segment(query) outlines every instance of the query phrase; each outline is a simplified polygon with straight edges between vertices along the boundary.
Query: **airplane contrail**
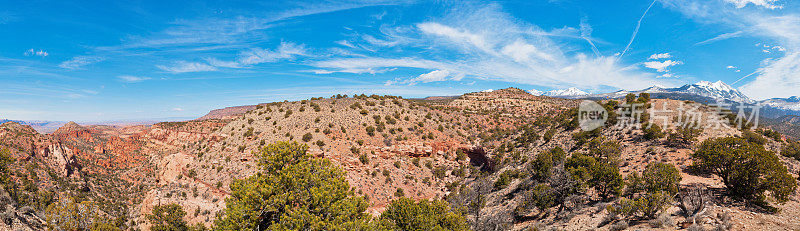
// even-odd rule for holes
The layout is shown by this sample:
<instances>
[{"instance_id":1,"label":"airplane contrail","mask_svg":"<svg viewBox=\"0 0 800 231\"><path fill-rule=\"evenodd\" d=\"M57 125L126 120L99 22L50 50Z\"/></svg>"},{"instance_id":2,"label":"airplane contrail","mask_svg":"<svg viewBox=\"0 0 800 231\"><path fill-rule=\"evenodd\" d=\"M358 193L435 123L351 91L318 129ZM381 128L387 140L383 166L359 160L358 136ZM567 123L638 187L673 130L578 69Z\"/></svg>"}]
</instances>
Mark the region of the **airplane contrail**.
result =
<instances>
[{"instance_id":1,"label":"airplane contrail","mask_svg":"<svg viewBox=\"0 0 800 231\"><path fill-rule=\"evenodd\" d=\"M732 85L733 85L742 80L760 71L757 71L759 70L755 71L745 76L744 76L731 84Z\"/></svg>"},{"instance_id":2,"label":"airplane contrail","mask_svg":"<svg viewBox=\"0 0 800 231\"><path fill-rule=\"evenodd\" d=\"M649 10L653 7L657 0L654 0L645 11L638 21L634 31L629 42L623 51L617 58L617 60L621 59L630 47L635 38L638 33L641 23Z\"/></svg>"}]
</instances>

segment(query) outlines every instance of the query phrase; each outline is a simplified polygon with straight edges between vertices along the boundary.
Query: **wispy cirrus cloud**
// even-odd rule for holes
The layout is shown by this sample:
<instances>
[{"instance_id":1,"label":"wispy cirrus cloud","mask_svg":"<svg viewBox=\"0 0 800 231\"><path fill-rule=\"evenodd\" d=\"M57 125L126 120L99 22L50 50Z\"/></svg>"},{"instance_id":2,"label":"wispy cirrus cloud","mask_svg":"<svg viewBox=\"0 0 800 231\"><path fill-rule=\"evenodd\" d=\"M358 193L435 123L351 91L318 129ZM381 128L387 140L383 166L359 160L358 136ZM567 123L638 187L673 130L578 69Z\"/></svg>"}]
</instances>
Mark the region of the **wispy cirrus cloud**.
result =
<instances>
[{"instance_id":1,"label":"wispy cirrus cloud","mask_svg":"<svg viewBox=\"0 0 800 231\"><path fill-rule=\"evenodd\" d=\"M0 14L0 25L9 23L17 20L19 18L16 16L8 11L1 11Z\"/></svg>"},{"instance_id":2,"label":"wispy cirrus cloud","mask_svg":"<svg viewBox=\"0 0 800 231\"><path fill-rule=\"evenodd\" d=\"M129 75L123 75L117 77L120 81L128 83L136 83L152 79L148 77L133 76Z\"/></svg>"},{"instance_id":3,"label":"wispy cirrus cloud","mask_svg":"<svg viewBox=\"0 0 800 231\"><path fill-rule=\"evenodd\" d=\"M421 74L416 77L409 79L404 80L400 79L391 80L384 83L386 85L405 84L414 85L417 83L425 83L446 81L450 80L455 81L459 81L464 77L464 73L452 73L447 70L435 70L430 72Z\"/></svg>"},{"instance_id":4,"label":"wispy cirrus cloud","mask_svg":"<svg viewBox=\"0 0 800 231\"><path fill-rule=\"evenodd\" d=\"M738 8L743 8L751 4L758 7L761 7L769 9L781 9L782 7L781 5L777 4L780 0L724 0L734 5Z\"/></svg>"},{"instance_id":5,"label":"wispy cirrus cloud","mask_svg":"<svg viewBox=\"0 0 800 231\"><path fill-rule=\"evenodd\" d=\"M216 67L203 63L182 61L178 61L173 64L168 66L166 65L156 65L156 67L162 70L172 73L176 74L180 73L199 72L216 71L217 69Z\"/></svg>"},{"instance_id":6,"label":"wispy cirrus cloud","mask_svg":"<svg viewBox=\"0 0 800 231\"><path fill-rule=\"evenodd\" d=\"M280 60L291 59L297 56L302 56L306 55L306 48L302 45L298 45L293 43L287 42L282 42L276 50L268 50L260 48L255 48L242 52L237 60L240 64L249 65L264 63L275 62Z\"/></svg>"},{"instance_id":7,"label":"wispy cirrus cloud","mask_svg":"<svg viewBox=\"0 0 800 231\"><path fill-rule=\"evenodd\" d=\"M85 66L95 63L100 62L104 60L105 59L101 57L91 56L77 56L70 59L59 64L58 66L65 69L75 70L77 69L81 69Z\"/></svg>"},{"instance_id":8,"label":"wispy cirrus cloud","mask_svg":"<svg viewBox=\"0 0 800 231\"><path fill-rule=\"evenodd\" d=\"M211 57L205 58L206 64L200 63L193 63L190 65L203 65L204 71L213 71L217 68L245 68L264 63L271 63L286 60L291 60L300 56L308 56L307 50L304 45L287 42L282 42L279 46L273 50L271 50L260 48L252 48L240 53L236 59L232 61L219 59ZM180 65L187 65L186 62ZM208 66L212 68L206 68L205 66Z\"/></svg>"}]
</instances>

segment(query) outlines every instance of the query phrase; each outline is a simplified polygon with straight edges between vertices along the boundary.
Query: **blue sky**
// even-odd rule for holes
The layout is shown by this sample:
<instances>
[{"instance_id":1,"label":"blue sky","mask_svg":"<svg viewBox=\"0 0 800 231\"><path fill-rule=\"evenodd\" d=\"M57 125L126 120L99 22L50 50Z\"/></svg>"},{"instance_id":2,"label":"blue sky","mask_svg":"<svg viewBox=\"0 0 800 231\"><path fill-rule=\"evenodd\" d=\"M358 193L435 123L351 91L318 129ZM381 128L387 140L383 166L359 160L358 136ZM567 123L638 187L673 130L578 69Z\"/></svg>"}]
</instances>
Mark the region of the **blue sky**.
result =
<instances>
[{"instance_id":1,"label":"blue sky","mask_svg":"<svg viewBox=\"0 0 800 231\"><path fill-rule=\"evenodd\" d=\"M201 116L210 110L222 107L352 93L389 94L410 97L459 94L487 89L514 87L544 91L572 87L595 93L622 89L635 90L654 85L677 86L702 80L726 82L754 99L800 96L800 3L784 0L719 0L593 1L554 0L545 1L452 2L448 1L301 1L274 2L210 1L0 1L0 119L98 121Z\"/></svg>"}]
</instances>

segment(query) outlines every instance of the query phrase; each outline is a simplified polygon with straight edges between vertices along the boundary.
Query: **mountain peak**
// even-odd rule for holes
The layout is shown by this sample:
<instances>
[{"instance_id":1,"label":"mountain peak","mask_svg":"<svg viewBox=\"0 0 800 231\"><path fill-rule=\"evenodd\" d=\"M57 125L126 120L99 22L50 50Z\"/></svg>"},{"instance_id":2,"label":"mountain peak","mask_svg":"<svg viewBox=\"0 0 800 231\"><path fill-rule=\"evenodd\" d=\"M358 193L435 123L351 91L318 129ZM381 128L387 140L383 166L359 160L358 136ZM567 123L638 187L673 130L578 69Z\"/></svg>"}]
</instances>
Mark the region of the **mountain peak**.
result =
<instances>
[{"instance_id":1,"label":"mountain peak","mask_svg":"<svg viewBox=\"0 0 800 231\"><path fill-rule=\"evenodd\" d=\"M74 131L76 131L85 130L86 128L72 121L68 122L61 127L57 129L54 133L61 134L68 133Z\"/></svg>"},{"instance_id":2,"label":"mountain peak","mask_svg":"<svg viewBox=\"0 0 800 231\"><path fill-rule=\"evenodd\" d=\"M588 95L589 93L583 91L575 87L569 87L571 88L556 90L552 90L545 93L544 95L553 97L562 96L571 96Z\"/></svg>"},{"instance_id":3,"label":"mountain peak","mask_svg":"<svg viewBox=\"0 0 800 231\"><path fill-rule=\"evenodd\" d=\"M708 88L715 90L724 91L734 91L736 90L722 81L720 80L713 83L712 83L708 81L701 81L693 85Z\"/></svg>"},{"instance_id":4,"label":"mountain peak","mask_svg":"<svg viewBox=\"0 0 800 231\"><path fill-rule=\"evenodd\" d=\"M533 95L540 96L544 94L544 92L536 89L531 89L527 91L529 92L528 93L532 94Z\"/></svg>"}]
</instances>

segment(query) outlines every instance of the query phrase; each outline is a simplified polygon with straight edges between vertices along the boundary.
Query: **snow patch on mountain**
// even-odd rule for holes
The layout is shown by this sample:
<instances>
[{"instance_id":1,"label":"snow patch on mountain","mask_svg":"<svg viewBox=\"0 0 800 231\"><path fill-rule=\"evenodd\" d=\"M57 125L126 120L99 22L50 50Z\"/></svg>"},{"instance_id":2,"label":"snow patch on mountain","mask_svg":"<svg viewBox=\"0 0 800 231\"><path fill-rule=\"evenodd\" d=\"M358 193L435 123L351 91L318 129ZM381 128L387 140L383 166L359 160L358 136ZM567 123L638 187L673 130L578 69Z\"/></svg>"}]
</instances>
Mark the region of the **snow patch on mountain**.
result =
<instances>
[{"instance_id":1,"label":"snow patch on mountain","mask_svg":"<svg viewBox=\"0 0 800 231\"><path fill-rule=\"evenodd\" d=\"M563 96L574 96L589 95L589 93L583 91L577 88L573 87L567 89L553 90L547 92L543 95L554 97Z\"/></svg>"},{"instance_id":2,"label":"snow patch on mountain","mask_svg":"<svg viewBox=\"0 0 800 231\"><path fill-rule=\"evenodd\" d=\"M531 90L527 90L527 92L533 95L540 96L544 94L544 92L536 89L529 89Z\"/></svg>"},{"instance_id":3,"label":"snow patch on mountain","mask_svg":"<svg viewBox=\"0 0 800 231\"><path fill-rule=\"evenodd\" d=\"M736 102L749 103L755 103L755 101L751 99L739 91L733 88L721 81L718 81L713 83L706 81L700 81L700 82L693 84L683 86L679 88L673 89L668 89L666 90L685 93L689 93L712 98L720 100L728 100Z\"/></svg>"},{"instance_id":4,"label":"snow patch on mountain","mask_svg":"<svg viewBox=\"0 0 800 231\"><path fill-rule=\"evenodd\" d=\"M800 111L800 97L796 96L791 96L793 97L785 98L774 98L765 100L760 102L763 106L768 106L780 109Z\"/></svg>"}]
</instances>

